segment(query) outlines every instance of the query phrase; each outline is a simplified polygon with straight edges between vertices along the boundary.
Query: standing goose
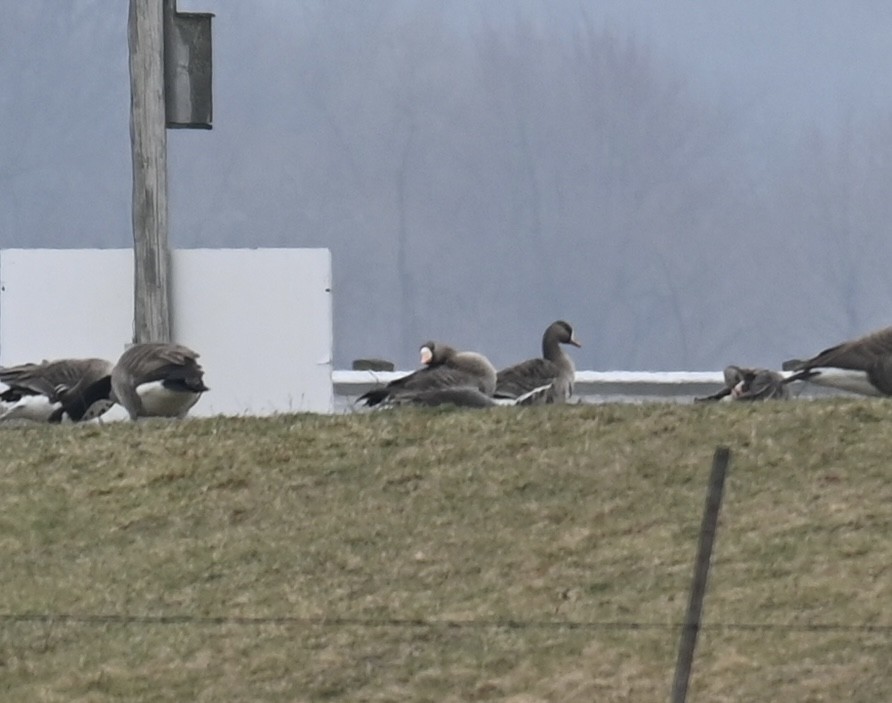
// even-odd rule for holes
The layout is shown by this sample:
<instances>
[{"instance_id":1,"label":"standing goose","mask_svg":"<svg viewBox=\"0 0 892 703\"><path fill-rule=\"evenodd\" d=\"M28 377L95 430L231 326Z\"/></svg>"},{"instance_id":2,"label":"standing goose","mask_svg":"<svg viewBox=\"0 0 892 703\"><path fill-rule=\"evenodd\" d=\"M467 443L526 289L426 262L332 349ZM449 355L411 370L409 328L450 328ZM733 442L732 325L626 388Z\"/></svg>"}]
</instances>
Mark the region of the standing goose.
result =
<instances>
[{"instance_id":1,"label":"standing goose","mask_svg":"<svg viewBox=\"0 0 892 703\"><path fill-rule=\"evenodd\" d=\"M581 347L570 324L562 320L558 320L549 325L542 336L542 357L524 361L499 371L495 397L518 399L520 404L542 404L566 402L572 394L575 377L575 366L571 358L564 352L561 345L566 344Z\"/></svg>"},{"instance_id":2,"label":"standing goose","mask_svg":"<svg viewBox=\"0 0 892 703\"><path fill-rule=\"evenodd\" d=\"M817 384L866 395L881 396L892 396L892 327L888 327L856 339L833 346L806 360L792 359L783 363L783 370L795 372L786 381L804 380Z\"/></svg>"},{"instance_id":3,"label":"standing goose","mask_svg":"<svg viewBox=\"0 0 892 703\"><path fill-rule=\"evenodd\" d=\"M25 419L41 422L60 422L66 417L74 422L98 418L114 404L107 398L95 397L91 399L85 396L85 391L94 384L110 377L113 364L105 359L93 358L74 358L23 364L0 369L0 380L9 388L0 394L0 400L13 404L0 416L0 420Z\"/></svg>"},{"instance_id":4,"label":"standing goose","mask_svg":"<svg viewBox=\"0 0 892 703\"><path fill-rule=\"evenodd\" d=\"M777 372L761 368L749 368L730 365L723 370L725 386L714 394L708 396L695 398L696 402L709 401L717 401L729 396L734 400L748 401L774 399L785 399L789 397L789 392L786 381L783 375Z\"/></svg>"},{"instance_id":5,"label":"standing goose","mask_svg":"<svg viewBox=\"0 0 892 703\"><path fill-rule=\"evenodd\" d=\"M177 343L135 343L123 353L111 371L110 375L95 383L83 393L89 401L95 398L108 398L124 407L132 420L142 417L184 417L204 392L208 390L203 381L203 371L197 360L199 354Z\"/></svg>"},{"instance_id":6,"label":"standing goose","mask_svg":"<svg viewBox=\"0 0 892 703\"><path fill-rule=\"evenodd\" d=\"M449 345L429 340L420 347L421 368L384 386L372 389L358 398L359 402L369 407L381 404L396 404L401 395L409 395L420 392L428 393L445 389L468 388L475 389L486 397L492 396L496 385L496 370L486 357L479 353L468 351L458 351Z\"/></svg>"}]
</instances>

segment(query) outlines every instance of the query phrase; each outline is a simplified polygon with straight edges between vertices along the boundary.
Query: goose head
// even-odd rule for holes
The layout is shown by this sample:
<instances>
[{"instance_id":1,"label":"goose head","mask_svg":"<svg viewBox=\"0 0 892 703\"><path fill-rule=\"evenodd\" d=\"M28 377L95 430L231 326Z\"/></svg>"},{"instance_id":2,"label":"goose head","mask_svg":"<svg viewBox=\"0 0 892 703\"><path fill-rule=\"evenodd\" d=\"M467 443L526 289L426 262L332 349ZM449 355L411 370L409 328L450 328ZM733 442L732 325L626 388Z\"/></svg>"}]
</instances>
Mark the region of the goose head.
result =
<instances>
[{"instance_id":1,"label":"goose head","mask_svg":"<svg viewBox=\"0 0 892 703\"><path fill-rule=\"evenodd\" d=\"M546 331L544 337L544 341L548 339L553 339L559 343L564 344L568 344L579 348L583 345L576 339L573 328L569 323L563 320L558 320L551 324Z\"/></svg>"},{"instance_id":2,"label":"goose head","mask_svg":"<svg viewBox=\"0 0 892 703\"><path fill-rule=\"evenodd\" d=\"M443 363L456 354L455 349L443 343L430 340L422 344L420 348L420 360L423 366L435 366Z\"/></svg>"}]
</instances>

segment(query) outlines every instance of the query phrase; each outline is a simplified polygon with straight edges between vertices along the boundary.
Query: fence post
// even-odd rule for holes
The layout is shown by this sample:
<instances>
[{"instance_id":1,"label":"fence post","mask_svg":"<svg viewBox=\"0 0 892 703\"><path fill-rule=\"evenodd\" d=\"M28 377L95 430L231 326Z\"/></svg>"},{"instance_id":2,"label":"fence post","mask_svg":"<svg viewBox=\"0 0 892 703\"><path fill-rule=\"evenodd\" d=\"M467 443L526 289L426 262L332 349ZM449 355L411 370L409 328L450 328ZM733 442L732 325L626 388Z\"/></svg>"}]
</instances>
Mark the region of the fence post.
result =
<instances>
[{"instance_id":1,"label":"fence post","mask_svg":"<svg viewBox=\"0 0 892 703\"><path fill-rule=\"evenodd\" d=\"M730 460L730 448L717 446L714 456L699 538L698 552L695 563L688 608L681 634L671 698L671 703L685 703L702 610L707 584L712 552L727 470Z\"/></svg>"}]
</instances>

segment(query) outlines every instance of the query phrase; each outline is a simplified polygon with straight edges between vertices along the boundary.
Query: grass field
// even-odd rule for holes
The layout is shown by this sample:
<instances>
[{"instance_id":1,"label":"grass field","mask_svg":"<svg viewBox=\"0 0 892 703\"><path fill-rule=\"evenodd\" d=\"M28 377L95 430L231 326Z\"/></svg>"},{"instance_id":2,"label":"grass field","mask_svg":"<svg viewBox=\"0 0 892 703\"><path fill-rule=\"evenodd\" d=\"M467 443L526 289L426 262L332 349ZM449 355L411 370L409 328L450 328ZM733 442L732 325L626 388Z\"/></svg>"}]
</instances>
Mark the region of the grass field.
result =
<instances>
[{"instance_id":1,"label":"grass field","mask_svg":"<svg viewBox=\"0 0 892 703\"><path fill-rule=\"evenodd\" d=\"M892 402L836 399L753 405L596 405L478 411L413 411L341 416L289 415L266 419L223 418L168 424L2 428L0 440L0 701L506 701L515 702L668 701L712 454L719 443L733 450L689 701L824 701L892 701Z\"/></svg>"}]
</instances>

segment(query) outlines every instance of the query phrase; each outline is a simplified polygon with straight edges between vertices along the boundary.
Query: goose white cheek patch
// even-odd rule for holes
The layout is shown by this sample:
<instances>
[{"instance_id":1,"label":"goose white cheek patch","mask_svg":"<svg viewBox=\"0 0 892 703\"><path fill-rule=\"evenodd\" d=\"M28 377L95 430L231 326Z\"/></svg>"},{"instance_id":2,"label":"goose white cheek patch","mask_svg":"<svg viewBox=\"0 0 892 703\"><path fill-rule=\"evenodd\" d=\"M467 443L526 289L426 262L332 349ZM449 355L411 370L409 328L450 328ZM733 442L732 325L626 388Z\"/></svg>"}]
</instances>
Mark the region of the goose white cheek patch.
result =
<instances>
[{"instance_id":1,"label":"goose white cheek patch","mask_svg":"<svg viewBox=\"0 0 892 703\"><path fill-rule=\"evenodd\" d=\"M423 365L428 365L432 361L433 355L432 351L429 347L425 346L420 348L420 360Z\"/></svg>"}]
</instances>

